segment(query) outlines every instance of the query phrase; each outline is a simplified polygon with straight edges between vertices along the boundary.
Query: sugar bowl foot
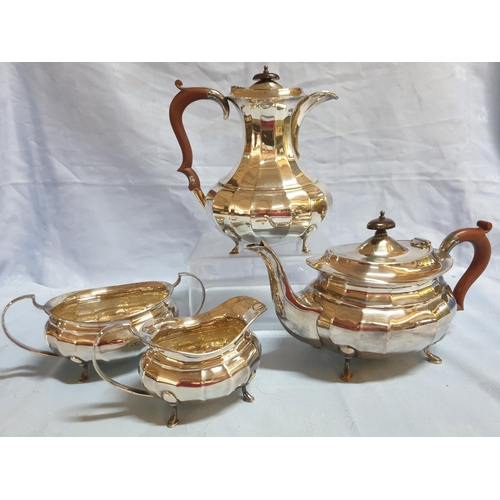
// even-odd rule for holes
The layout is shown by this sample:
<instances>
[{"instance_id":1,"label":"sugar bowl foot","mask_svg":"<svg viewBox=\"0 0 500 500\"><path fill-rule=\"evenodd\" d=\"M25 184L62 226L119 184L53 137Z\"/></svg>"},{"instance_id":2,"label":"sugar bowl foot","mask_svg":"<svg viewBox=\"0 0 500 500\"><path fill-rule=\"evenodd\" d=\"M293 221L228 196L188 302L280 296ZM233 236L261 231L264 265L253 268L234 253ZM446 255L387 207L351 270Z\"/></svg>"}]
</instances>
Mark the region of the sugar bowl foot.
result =
<instances>
[{"instance_id":1,"label":"sugar bowl foot","mask_svg":"<svg viewBox=\"0 0 500 500\"><path fill-rule=\"evenodd\" d=\"M250 403L255 401L255 398L247 391L246 386L247 385L243 385L242 388L243 400Z\"/></svg>"},{"instance_id":2,"label":"sugar bowl foot","mask_svg":"<svg viewBox=\"0 0 500 500\"><path fill-rule=\"evenodd\" d=\"M426 355L428 359L428 361L434 364L440 364L442 363L442 359L436 355L430 352L428 348L424 348L424 352Z\"/></svg>"}]
</instances>

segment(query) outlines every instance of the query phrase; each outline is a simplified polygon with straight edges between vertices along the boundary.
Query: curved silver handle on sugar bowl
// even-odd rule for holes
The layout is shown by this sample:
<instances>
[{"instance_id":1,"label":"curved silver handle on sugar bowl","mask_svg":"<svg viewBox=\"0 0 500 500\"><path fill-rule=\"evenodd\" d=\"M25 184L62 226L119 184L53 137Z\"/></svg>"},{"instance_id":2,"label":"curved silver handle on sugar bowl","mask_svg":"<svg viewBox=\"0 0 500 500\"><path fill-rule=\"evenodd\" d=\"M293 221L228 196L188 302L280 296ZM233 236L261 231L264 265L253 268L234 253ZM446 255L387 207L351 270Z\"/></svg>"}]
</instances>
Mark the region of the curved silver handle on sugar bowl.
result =
<instances>
[{"instance_id":1,"label":"curved silver handle on sugar bowl","mask_svg":"<svg viewBox=\"0 0 500 500\"><path fill-rule=\"evenodd\" d=\"M13 343L24 349L28 351L39 355L48 356L60 356L56 353L51 351L47 351L33 348L19 341L12 336L8 329L6 325L5 317L7 312L12 305L22 300L28 299L32 300L33 304L37 309L44 310L43 306L37 303L33 294L28 294L16 298L9 302L5 307L2 313L2 327L5 334Z\"/></svg>"},{"instance_id":2,"label":"curved silver handle on sugar bowl","mask_svg":"<svg viewBox=\"0 0 500 500\"><path fill-rule=\"evenodd\" d=\"M197 315L201 310L202 309L205 302L206 296L206 292L205 287L202 281L195 275L191 273L185 272L181 272L179 273L178 274L178 278L174 284L172 285L174 288L179 285L183 276L190 277L198 281L201 287L202 298L200 303L198 307L194 313L191 315Z\"/></svg>"}]
</instances>

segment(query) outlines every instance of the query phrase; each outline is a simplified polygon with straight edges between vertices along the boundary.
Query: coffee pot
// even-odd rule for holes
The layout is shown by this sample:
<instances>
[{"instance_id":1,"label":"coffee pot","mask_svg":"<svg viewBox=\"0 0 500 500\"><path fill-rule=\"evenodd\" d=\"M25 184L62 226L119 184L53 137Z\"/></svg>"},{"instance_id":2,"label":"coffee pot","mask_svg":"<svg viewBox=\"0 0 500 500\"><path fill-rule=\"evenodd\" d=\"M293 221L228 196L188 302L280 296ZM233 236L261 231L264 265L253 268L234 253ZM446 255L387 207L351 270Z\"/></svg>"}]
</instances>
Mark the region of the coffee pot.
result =
<instances>
[{"instance_id":1,"label":"coffee pot","mask_svg":"<svg viewBox=\"0 0 500 500\"><path fill-rule=\"evenodd\" d=\"M277 82L279 75L269 72L268 67L264 65L264 71L254 76L255 83L248 88L233 85L230 95L225 96L217 90L201 87L184 87L181 80L174 82L180 92L171 101L169 115L171 124L182 151L182 164L178 170L188 177L190 190L221 232L231 238L235 244L230 254L238 254L240 242L257 243L263 240L272 245L302 240L302 252L309 253L306 238L324 220L331 205L331 196L326 187L313 176L307 173L299 163L298 135L300 126L307 113L321 103L338 98L334 93L326 91L316 92L306 96L300 88L284 88ZM240 163L214 186L206 195L202 189L199 178L193 167L192 149L182 121L183 112L191 103L204 99L213 100L222 107L225 120L229 115L231 102L240 111L245 129L245 142Z\"/></svg>"}]
</instances>

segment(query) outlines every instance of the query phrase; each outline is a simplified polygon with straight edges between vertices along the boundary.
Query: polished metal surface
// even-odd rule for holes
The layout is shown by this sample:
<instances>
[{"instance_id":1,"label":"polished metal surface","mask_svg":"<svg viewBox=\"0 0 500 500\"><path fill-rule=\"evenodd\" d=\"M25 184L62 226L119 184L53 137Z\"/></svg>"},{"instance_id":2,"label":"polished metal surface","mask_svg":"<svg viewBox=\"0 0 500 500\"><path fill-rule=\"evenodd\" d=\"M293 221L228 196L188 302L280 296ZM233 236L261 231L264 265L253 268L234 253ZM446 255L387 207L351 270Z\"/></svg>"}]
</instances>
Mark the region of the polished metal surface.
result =
<instances>
[{"instance_id":1,"label":"polished metal surface","mask_svg":"<svg viewBox=\"0 0 500 500\"><path fill-rule=\"evenodd\" d=\"M260 80L249 88L232 86L232 93L224 98L210 88L206 90L226 111L226 103L231 102L241 113L245 129L245 144L242 158L239 164L204 196L192 167L192 152L182 125L176 125L183 130L176 133L183 152L183 164L179 170L188 176L191 190L213 220L219 230L234 241L235 245L231 253L238 253L240 241L255 243L264 240L272 245L302 239L304 252L309 253L306 241L308 236L325 218L332 204L331 196L326 187L313 176L307 173L299 163L298 135L301 123L307 113L322 102L338 98L331 92L317 92L307 96L298 88L285 89L275 81L279 76L269 73L266 66L264 72L254 77ZM181 120L179 112L175 111L171 116L172 125ZM181 89L181 93L190 93L188 89ZM192 88L193 92L200 92L200 88ZM204 97L193 96L192 100Z\"/></svg>"},{"instance_id":2,"label":"polished metal surface","mask_svg":"<svg viewBox=\"0 0 500 500\"><path fill-rule=\"evenodd\" d=\"M83 382L87 377L87 363L92 359L95 338L103 328L118 321L128 321L136 328L150 320L178 316L178 308L172 297L173 292L183 276L191 277L199 281L202 292L202 299L198 311L202 308L205 298L205 290L201 281L190 273L180 273L175 284L154 281L120 285L83 290L64 294L53 298L44 305L37 304L34 295L21 296L8 303L2 314L2 326L7 337L17 345L33 353L48 356L61 356L81 365L85 371L79 381ZM16 339L8 330L5 319L6 314L12 305L24 299L31 299L35 307L44 311L49 317L45 327L45 339L51 350L47 351L32 348ZM117 336L103 345L97 345L97 357L104 361L113 361L138 354L143 347L136 337L130 335L127 327L125 336L116 331Z\"/></svg>"},{"instance_id":3,"label":"polished metal surface","mask_svg":"<svg viewBox=\"0 0 500 500\"><path fill-rule=\"evenodd\" d=\"M256 318L266 310L265 305L255 299L245 296L232 298L207 312L189 317L171 318L159 321L150 321L137 328L126 322L106 327L94 341L96 352L99 345L115 337L115 330L121 331L128 326L130 335L136 336L147 349L139 364L139 372L144 389L136 389L117 382L104 373L98 362L97 352L93 359L95 369L104 380L127 392L142 396L156 396L175 407L168 423L171 428L178 423L176 406L180 403L198 401L205 401L229 395L237 389L242 388L243 399L248 402L254 401L246 388L252 379L260 363L261 348L259 340L248 328Z\"/></svg>"},{"instance_id":4,"label":"polished metal surface","mask_svg":"<svg viewBox=\"0 0 500 500\"><path fill-rule=\"evenodd\" d=\"M247 249L257 252L264 260L269 275L271 291L277 315L284 328L293 336L316 347L323 347L340 353L346 358L342 380L352 380L350 361L352 357L377 357L423 350L431 362L437 363L441 360L427 349L445 336L454 315L463 301L463 297L470 286L484 270L489 260L490 246L485 234L492 228L490 223L479 221L478 227L459 230L446 237L439 250L434 250L426 240L397 241L388 242L387 227L378 227L375 237L360 245L348 245L329 249L320 260L308 260L309 264L319 271L317 278L299 293L294 293L276 253L266 242L248 245ZM441 276L452 267L452 257L445 251L464 241L471 241L475 247L474 259L463 277L466 283L461 291L458 283L453 292ZM373 252L359 252L369 247Z\"/></svg>"}]
</instances>

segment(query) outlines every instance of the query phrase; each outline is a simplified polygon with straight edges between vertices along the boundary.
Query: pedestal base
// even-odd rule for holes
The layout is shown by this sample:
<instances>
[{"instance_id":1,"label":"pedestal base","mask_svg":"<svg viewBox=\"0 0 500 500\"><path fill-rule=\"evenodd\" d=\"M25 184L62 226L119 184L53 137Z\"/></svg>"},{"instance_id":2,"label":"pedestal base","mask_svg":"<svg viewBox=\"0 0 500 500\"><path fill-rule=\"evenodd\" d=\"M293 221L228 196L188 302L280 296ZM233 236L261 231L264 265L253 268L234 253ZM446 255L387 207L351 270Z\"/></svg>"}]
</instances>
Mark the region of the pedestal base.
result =
<instances>
[{"instance_id":1,"label":"pedestal base","mask_svg":"<svg viewBox=\"0 0 500 500\"><path fill-rule=\"evenodd\" d=\"M233 241L216 231L203 234L200 238L187 261L189 271L199 277L204 283L206 290L206 301L203 310L207 311L224 301L238 295L246 295L254 297L264 303L268 309L263 315L258 318L252 326L252 330L272 330L283 329L276 315L270 291L269 279L265 264L261 257L255 253L245 249L245 245L241 244L239 254L235 255L228 254L234 246ZM307 265L306 258L311 256L320 257L331 244L320 230L316 230L308 239L308 243L311 253L307 254L302 252L302 241L298 239L292 243L273 246L286 272L290 283L294 291L299 291L317 277L317 271ZM200 296L199 286L194 282L189 282L189 305L191 312L199 304Z\"/></svg>"}]
</instances>

